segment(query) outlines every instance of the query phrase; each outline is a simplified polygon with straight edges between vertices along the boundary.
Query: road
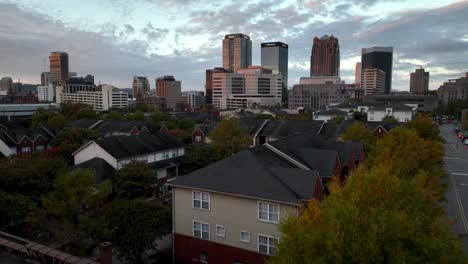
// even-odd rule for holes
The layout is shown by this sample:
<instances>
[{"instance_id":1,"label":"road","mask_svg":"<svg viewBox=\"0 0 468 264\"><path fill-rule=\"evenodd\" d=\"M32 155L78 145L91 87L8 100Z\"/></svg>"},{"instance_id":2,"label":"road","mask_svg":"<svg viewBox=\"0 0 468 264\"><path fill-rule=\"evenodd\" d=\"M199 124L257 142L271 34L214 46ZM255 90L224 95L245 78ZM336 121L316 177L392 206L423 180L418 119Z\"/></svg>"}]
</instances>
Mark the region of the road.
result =
<instances>
[{"instance_id":1,"label":"road","mask_svg":"<svg viewBox=\"0 0 468 264\"><path fill-rule=\"evenodd\" d=\"M464 244L464 252L468 257L468 174L468 145L464 145L462 141L457 136L455 132L456 125L452 123L444 124L439 127L440 131L446 142L444 145L445 151L444 161L445 163L445 169L448 173L448 176L446 180L447 186L446 197L448 201L446 208L448 215L454 222L454 228L456 232L460 237Z\"/></svg>"}]
</instances>

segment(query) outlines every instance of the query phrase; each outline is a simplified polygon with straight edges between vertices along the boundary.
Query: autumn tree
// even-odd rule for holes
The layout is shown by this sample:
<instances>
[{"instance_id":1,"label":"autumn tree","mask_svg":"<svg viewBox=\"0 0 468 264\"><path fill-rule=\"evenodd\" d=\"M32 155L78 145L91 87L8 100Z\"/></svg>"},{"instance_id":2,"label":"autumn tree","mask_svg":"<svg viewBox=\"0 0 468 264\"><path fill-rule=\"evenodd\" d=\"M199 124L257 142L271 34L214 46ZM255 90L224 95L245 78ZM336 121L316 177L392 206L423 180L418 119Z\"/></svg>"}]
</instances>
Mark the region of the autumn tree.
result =
<instances>
[{"instance_id":1,"label":"autumn tree","mask_svg":"<svg viewBox=\"0 0 468 264\"><path fill-rule=\"evenodd\" d=\"M382 122L389 123L397 123L398 121L394 116L386 115L383 119L382 117Z\"/></svg>"},{"instance_id":2,"label":"autumn tree","mask_svg":"<svg viewBox=\"0 0 468 264\"><path fill-rule=\"evenodd\" d=\"M73 163L73 158L71 154L80 148L84 144L91 140L99 139L100 134L94 130L86 128L66 128L61 130L57 136L52 140L51 145L59 149L58 156L68 161L69 165Z\"/></svg>"},{"instance_id":3,"label":"autumn tree","mask_svg":"<svg viewBox=\"0 0 468 264\"><path fill-rule=\"evenodd\" d=\"M49 125L55 128L63 128L67 122L67 120L63 115L59 114L55 115L54 115L48 118L47 123Z\"/></svg>"},{"instance_id":4,"label":"autumn tree","mask_svg":"<svg viewBox=\"0 0 468 264\"><path fill-rule=\"evenodd\" d=\"M107 211L106 216L109 229L112 230L112 240L113 246L116 250L117 254L121 259L125 259L128 263L135 264L142 263L142 255L148 250L155 249L157 240L170 233L171 229L171 211L169 207L164 206L140 200L117 200L113 202L111 209Z\"/></svg>"},{"instance_id":5,"label":"autumn tree","mask_svg":"<svg viewBox=\"0 0 468 264\"><path fill-rule=\"evenodd\" d=\"M441 136L440 135L438 126L433 123L432 122L429 118L421 116L416 116L413 120L405 124L406 127L415 129L419 136L424 139L432 140L442 142L443 140Z\"/></svg>"},{"instance_id":6,"label":"autumn tree","mask_svg":"<svg viewBox=\"0 0 468 264\"><path fill-rule=\"evenodd\" d=\"M341 139L347 141L355 142L359 142L363 144L366 151L366 152L370 152L370 151L375 144L376 142L376 138L372 130L366 127L360 122L354 122L338 137Z\"/></svg>"},{"instance_id":7,"label":"autumn tree","mask_svg":"<svg viewBox=\"0 0 468 264\"><path fill-rule=\"evenodd\" d=\"M194 120L191 118L185 117L187 118L182 119L179 123L179 129L187 131L191 133L194 129L196 124Z\"/></svg>"},{"instance_id":8,"label":"autumn tree","mask_svg":"<svg viewBox=\"0 0 468 264\"><path fill-rule=\"evenodd\" d=\"M222 158L227 157L232 155L248 147L250 144L251 139L246 130L240 127L238 119L234 118L224 119L219 123L215 129L210 132L210 137L212 144L219 153Z\"/></svg>"},{"instance_id":9,"label":"autumn tree","mask_svg":"<svg viewBox=\"0 0 468 264\"><path fill-rule=\"evenodd\" d=\"M132 161L116 172L115 176L116 186L116 191L119 197L124 198L131 198L144 197L147 195L151 194L155 187L157 179L157 173L153 169L149 167L147 163L140 161Z\"/></svg>"}]
</instances>

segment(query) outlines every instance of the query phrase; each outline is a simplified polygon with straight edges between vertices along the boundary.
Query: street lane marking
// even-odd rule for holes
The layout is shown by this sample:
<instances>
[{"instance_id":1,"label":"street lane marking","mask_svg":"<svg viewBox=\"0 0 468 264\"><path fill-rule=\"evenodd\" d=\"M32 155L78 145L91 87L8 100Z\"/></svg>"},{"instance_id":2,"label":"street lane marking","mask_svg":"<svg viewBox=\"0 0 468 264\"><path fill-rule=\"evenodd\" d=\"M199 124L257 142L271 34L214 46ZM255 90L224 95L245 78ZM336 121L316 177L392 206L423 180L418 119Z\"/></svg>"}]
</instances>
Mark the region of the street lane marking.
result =
<instances>
[{"instance_id":1,"label":"street lane marking","mask_svg":"<svg viewBox=\"0 0 468 264\"><path fill-rule=\"evenodd\" d=\"M451 175L450 177L453 185L454 187L456 197L459 208L461 214L463 225L465 230L465 234L467 234L468 232L468 224L464 213L464 209L460 198L456 182L455 181L453 176Z\"/></svg>"},{"instance_id":2,"label":"street lane marking","mask_svg":"<svg viewBox=\"0 0 468 264\"><path fill-rule=\"evenodd\" d=\"M468 176L468 174L466 173L450 173L453 175Z\"/></svg>"}]
</instances>

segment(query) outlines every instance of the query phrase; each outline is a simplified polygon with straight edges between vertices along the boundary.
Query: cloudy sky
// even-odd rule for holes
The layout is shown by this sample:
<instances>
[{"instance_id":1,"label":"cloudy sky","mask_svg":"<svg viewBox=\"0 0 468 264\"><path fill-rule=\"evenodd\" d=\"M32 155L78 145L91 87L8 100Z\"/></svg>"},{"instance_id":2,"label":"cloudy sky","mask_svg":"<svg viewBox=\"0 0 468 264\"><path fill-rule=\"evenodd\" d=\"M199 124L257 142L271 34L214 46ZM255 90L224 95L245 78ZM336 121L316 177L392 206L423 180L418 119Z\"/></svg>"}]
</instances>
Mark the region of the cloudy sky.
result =
<instances>
[{"instance_id":1,"label":"cloudy sky","mask_svg":"<svg viewBox=\"0 0 468 264\"><path fill-rule=\"evenodd\" d=\"M202 90L204 86L204 70L222 65L221 49L222 39L225 34L241 32L249 35L253 42L253 64L260 64L260 43L266 41L281 41L289 44L289 86L298 81L299 77L308 75L312 37L332 34L339 38L341 53L341 77L349 83L354 81L354 65L360 58L361 47L380 46L394 46L393 88L397 90L409 90L409 73L421 65L431 72L430 89L436 89L446 79L459 77L468 71L468 1L442 0L269 0L97 0L0 0L0 76L10 76L25 83L39 83L40 73L48 67L47 57L51 51L67 51L70 57L70 70L82 75L93 74L96 80L123 88L131 87L132 75L145 75L151 80L151 88L154 89L154 78L164 75L173 75L182 82L183 90Z\"/></svg>"}]
</instances>

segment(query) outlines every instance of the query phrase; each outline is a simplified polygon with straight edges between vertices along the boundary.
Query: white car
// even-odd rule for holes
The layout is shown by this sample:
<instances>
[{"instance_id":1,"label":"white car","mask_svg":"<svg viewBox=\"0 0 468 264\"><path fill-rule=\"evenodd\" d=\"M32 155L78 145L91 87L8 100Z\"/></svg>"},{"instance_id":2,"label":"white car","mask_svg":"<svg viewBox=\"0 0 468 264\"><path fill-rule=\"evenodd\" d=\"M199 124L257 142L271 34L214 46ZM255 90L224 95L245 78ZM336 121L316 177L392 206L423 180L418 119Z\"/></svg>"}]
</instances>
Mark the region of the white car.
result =
<instances>
[{"instance_id":1,"label":"white car","mask_svg":"<svg viewBox=\"0 0 468 264\"><path fill-rule=\"evenodd\" d=\"M465 138L464 141L464 145L468 145L468 138Z\"/></svg>"}]
</instances>

